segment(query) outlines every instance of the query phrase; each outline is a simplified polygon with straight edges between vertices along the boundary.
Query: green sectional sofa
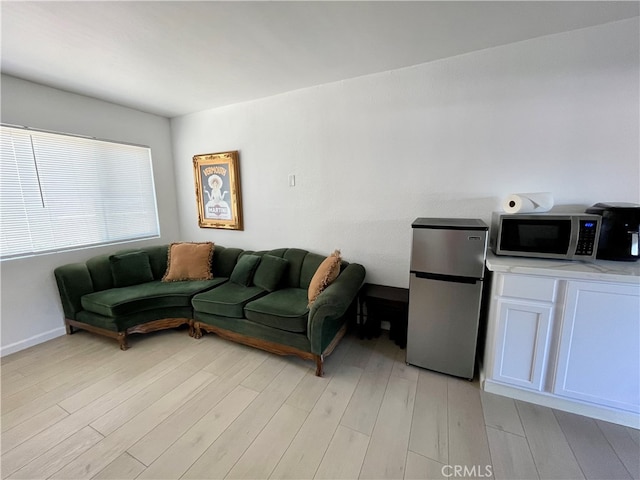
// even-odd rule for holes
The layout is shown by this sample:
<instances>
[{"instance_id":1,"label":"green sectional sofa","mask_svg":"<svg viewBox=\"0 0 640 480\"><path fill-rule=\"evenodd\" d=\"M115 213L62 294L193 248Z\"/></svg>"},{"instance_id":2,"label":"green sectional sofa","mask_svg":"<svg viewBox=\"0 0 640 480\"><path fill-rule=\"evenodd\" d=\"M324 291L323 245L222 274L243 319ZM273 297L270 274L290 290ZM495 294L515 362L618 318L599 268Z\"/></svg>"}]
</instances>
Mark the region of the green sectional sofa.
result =
<instances>
[{"instance_id":1,"label":"green sectional sofa","mask_svg":"<svg viewBox=\"0 0 640 480\"><path fill-rule=\"evenodd\" d=\"M339 276L309 305L307 293L312 277L326 257L300 249L288 248L255 252L215 245L211 266L212 280L161 281L167 269L169 244L133 250L122 250L110 255L96 256L83 263L69 264L56 268L54 272L64 310L67 333L71 335L76 327L117 339L122 350L128 349L127 336L133 333L144 333L187 325L191 336L201 338L204 332L214 333L224 338L282 355L295 355L316 362L316 375L322 376L324 357L330 353L345 333L348 320L355 317L355 300L365 277L365 268L358 264L341 261ZM128 267L114 272L114 257L128 259ZM142 264L131 263L131 258L144 259Z\"/></svg>"}]
</instances>

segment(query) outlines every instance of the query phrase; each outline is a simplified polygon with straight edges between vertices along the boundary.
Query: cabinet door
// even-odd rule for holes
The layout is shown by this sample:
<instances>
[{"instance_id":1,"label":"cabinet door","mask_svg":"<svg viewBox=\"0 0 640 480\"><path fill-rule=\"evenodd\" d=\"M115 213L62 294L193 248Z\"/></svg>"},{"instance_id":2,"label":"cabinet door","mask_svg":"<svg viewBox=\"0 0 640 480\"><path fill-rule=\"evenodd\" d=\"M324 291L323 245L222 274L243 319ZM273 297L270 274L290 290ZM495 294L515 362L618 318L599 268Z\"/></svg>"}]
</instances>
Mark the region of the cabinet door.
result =
<instances>
[{"instance_id":1,"label":"cabinet door","mask_svg":"<svg viewBox=\"0 0 640 480\"><path fill-rule=\"evenodd\" d=\"M500 298L498 302L498 322L496 332L496 344L493 379L509 384L536 390L542 390L543 380L548 355L552 306L537 303Z\"/></svg>"},{"instance_id":2,"label":"cabinet door","mask_svg":"<svg viewBox=\"0 0 640 480\"><path fill-rule=\"evenodd\" d=\"M563 315L556 376L554 384L554 394L636 412L640 410L640 286L588 282L568 281L565 311Z\"/></svg>"}]
</instances>

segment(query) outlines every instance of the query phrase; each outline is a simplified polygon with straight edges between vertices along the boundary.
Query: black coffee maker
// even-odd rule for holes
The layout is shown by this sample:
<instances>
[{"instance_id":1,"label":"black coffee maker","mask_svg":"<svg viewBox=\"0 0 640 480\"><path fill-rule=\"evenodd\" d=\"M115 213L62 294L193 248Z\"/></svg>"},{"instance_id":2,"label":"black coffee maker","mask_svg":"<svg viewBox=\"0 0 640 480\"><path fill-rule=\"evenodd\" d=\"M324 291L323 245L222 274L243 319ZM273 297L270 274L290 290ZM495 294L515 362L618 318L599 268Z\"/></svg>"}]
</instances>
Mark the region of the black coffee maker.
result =
<instances>
[{"instance_id":1,"label":"black coffee maker","mask_svg":"<svg viewBox=\"0 0 640 480\"><path fill-rule=\"evenodd\" d=\"M622 261L636 261L639 257L640 213L640 205L631 203L615 203L598 203L586 209L586 213L602 215L602 219L597 254L598 259Z\"/></svg>"}]
</instances>

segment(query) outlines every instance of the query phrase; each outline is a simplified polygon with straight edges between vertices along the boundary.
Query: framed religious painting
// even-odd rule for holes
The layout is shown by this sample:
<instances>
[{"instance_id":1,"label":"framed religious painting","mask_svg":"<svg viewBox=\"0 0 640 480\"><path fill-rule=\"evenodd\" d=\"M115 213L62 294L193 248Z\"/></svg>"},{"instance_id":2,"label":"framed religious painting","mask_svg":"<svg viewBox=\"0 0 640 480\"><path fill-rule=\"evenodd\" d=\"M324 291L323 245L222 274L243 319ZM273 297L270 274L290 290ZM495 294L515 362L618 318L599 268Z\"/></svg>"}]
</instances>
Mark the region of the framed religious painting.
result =
<instances>
[{"instance_id":1,"label":"framed religious painting","mask_svg":"<svg viewBox=\"0 0 640 480\"><path fill-rule=\"evenodd\" d=\"M200 228L213 228L239 230L243 230L241 196L238 157L238 151L196 155L193 158L196 196L198 209L198 220Z\"/></svg>"}]
</instances>

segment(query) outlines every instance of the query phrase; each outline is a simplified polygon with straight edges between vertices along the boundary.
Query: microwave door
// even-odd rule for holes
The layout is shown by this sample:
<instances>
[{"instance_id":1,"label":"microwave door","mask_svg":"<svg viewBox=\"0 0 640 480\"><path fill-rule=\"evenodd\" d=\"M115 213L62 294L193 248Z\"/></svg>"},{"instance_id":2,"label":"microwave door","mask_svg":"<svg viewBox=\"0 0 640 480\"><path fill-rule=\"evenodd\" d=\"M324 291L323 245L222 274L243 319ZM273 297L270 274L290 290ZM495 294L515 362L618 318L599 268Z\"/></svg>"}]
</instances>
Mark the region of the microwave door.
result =
<instances>
[{"instance_id":1,"label":"microwave door","mask_svg":"<svg viewBox=\"0 0 640 480\"><path fill-rule=\"evenodd\" d=\"M503 219L500 237L500 250L506 253L511 252L566 256L570 247L572 225L570 219L535 219L514 219Z\"/></svg>"}]
</instances>

